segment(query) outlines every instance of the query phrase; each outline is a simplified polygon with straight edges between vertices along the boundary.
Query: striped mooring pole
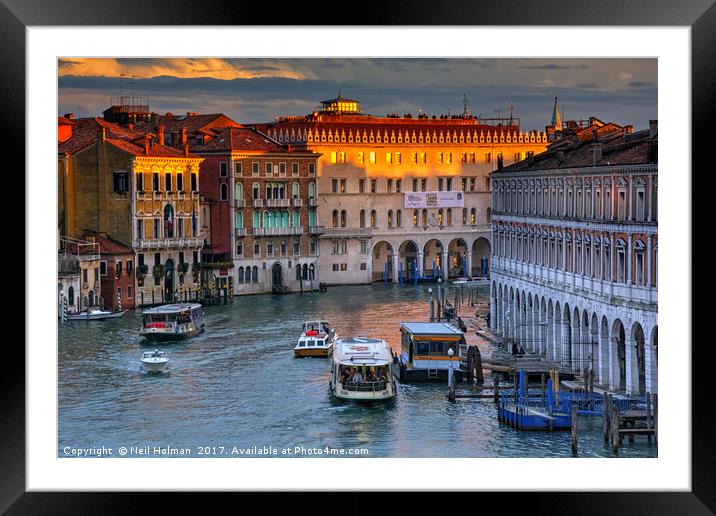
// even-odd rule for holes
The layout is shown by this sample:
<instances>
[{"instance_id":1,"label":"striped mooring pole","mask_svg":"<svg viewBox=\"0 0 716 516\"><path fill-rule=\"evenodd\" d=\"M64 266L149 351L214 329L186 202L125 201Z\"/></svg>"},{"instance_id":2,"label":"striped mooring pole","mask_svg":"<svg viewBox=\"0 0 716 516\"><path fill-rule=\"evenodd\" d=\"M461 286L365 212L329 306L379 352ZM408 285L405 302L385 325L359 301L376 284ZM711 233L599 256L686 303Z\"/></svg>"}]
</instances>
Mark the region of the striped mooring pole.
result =
<instances>
[{"instance_id":1,"label":"striped mooring pole","mask_svg":"<svg viewBox=\"0 0 716 516\"><path fill-rule=\"evenodd\" d=\"M67 302L67 298L62 291L60 295L61 297L61 305L60 309L61 315L61 320L63 323L67 321L68 309Z\"/></svg>"},{"instance_id":2,"label":"striped mooring pole","mask_svg":"<svg viewBox=\"0 0 716 516\"><path fill-rule=\"evenodd\" d=\"M117 294L117 302L118 310L120 311L122 310L121 297L121 293L118 289Z\"/></svg>"}]
</instances>

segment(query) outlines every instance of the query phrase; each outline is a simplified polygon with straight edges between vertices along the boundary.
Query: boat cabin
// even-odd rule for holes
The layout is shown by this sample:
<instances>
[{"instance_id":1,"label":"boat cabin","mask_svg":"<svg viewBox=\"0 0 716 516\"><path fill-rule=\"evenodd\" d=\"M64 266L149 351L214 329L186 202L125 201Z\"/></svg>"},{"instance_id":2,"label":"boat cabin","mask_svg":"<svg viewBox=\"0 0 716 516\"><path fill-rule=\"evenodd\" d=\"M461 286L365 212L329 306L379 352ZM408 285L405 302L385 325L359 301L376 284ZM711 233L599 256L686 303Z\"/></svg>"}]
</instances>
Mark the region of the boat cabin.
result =
<instances>
[{"instance_id":1,"label":"boat cabin","mask_svg":"<svg viewBox=\"0 0 716 516\"><path fill-rule=\"evenodd\" d=\"M395 388L390 367L392 360L392 353L387 343L381 339L362 337L337 340L333 356L331 375L331 390L334 396L345 399L364 400L373 400L388 399L395 396Z\"/></svg>"},{"instance_id":2,"label":"boat cabin","mask_svg":"<svg viewBox=\"0 0 716 516\"><path fill-rule=\"evenodd\" d=\"M166 336L181 337L193 336L202 331L204 326L202 305L196 303L187 303L183 304L169 304L147 309L142 312L143 324L139 334L149 338Z\"/></svg>"},{"instance_id":3,"label":"boat cabin","mask_svg":"<svg viewBox=\"0 0 716 516\"><path fill-rule=\"evenodd\" d=\"M462 374L460 367L461 351L466 345L465 335L459 328L447 323L415 322L405 322L400 324L401 344L401 351L396 365L399 369L399 378L404 381L447 380L448 371L452 366L456 379L461 378Z\"/></svg>"}]
</instances>

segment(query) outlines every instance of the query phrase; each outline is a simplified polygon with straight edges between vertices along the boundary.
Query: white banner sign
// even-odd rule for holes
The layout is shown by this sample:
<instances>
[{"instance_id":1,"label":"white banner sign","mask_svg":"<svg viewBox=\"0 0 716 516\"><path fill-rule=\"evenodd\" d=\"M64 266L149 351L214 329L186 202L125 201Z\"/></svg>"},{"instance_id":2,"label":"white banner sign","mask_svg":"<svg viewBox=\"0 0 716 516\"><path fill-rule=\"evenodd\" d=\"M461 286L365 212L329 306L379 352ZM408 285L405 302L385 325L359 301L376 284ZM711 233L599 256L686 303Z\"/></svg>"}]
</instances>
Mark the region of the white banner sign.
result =
<instances>
[{"instance_id":1,"label":"white banner sign","mask_svg":"<svg viewBox=\"0 0 716 516\"><path fill-rule=\"evenodd\" d=\"M461 191L440 191L436 192L404 192L404 208L443 208L464 207L464 193Z\"/></svg>"}]
</instances>

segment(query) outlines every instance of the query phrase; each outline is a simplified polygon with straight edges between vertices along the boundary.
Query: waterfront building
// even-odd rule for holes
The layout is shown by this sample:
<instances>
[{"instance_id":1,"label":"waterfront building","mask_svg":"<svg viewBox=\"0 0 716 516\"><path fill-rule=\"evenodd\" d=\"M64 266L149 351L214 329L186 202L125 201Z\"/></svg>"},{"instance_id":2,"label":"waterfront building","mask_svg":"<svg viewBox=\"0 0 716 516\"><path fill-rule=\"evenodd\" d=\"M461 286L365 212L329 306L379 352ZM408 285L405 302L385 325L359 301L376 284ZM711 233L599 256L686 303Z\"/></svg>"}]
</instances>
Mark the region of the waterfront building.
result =
<instances>
[{"instance_id":1,"label":"waterfront building","mask_svg":"<svg viewBox=\"0 0 716 516\"><path fill-rule=\"evenodd\" d=\"M595 383L631 394L657 393L658 310L658 196L657 121L650 121L650 129L637 132L611 124L578 131L553 143L547 151L491 173L493 187L491 295L489 324L493 331L579 375L595 373Z\"/></svg>"},{"instance_id":2,"label":"waterfront building","mask_svg":"<svg viewBox=\"0 0 716 516\"><path fill-rule=\"evenodd\" d=\"M99 270L100 291L104 309L109 310L131 309L135 307L136 291L135 268L135 251L130 247L106 235L87 231L84 235L85 239L96 243L100 255Z\"/></svg>"},{"instance_id":3,"label":"waterfront building","mask_svg":"<svg viewBox=\"0 0 716 516\"><path fill-rule=\"evenodd\" d=\"M312 280L318 288L318 252L315 228L318 193L316 181L317 153L282 145L254 129L246 127L228 126L210 141L192 147L192 152L201 157L202 193L211 222L211 240L204 250L204 264L217 263L213 273L219 281L219 287L232 286L234 293L243 294L290 290L310 289Z\"/></svg>"},{"instance_id":4,"label":"waterfront building","mask_svg":"<svg viewBox=\"0 0 716 516\"><path fill-rule=\"evenodd\" d=\"M445 278L472 274L487 275L491 243L490 220L490 173L496 163L511 163L546 149L546 133L520 131L518 119L480 119L469 114L466 103L464 113L456 116L400 115L374 116L363 113L359 101L339 96L321 103L323 108L305 116L279 117L274 123L257 125L258 129L280 143L318 153L317 190L320 194L316 219L309 227L312 236L319 236L321 280L330 284L357 284L386 279L396 282L403 278L441 276Z\"/></svg>"},{"instance_id":5,"label":"waterfront building","mask_svg":"<svg viewBox=\"0 0 716 516\"><path fill-rule=\"evenodd\" d=\"M63 296L67 298L68 314L104 305L101 293L100 260L100 248L99 243L92 239L77 239L60 236L59 242L58 265L58 290L60 294L59 302L61 306Z\"/></svg>"},{"instance_id":6,"label":"waterfront building","mask_svg":"<svg viewBox=\"0 0 716 516\"><path fill-rule=\"evenodd\" d=\"M96 117L73 120L70 137L58 144L58 179L60 184L58 204L60 233L77 239L87 231L105 234L134 250L137 282L135 300L141 304L156 303L174 300L177 290L195 290L198 286L198 274L187 274L190 264L198 273L202 243L199 237L200 218L199 193L199 165L201 158L190 154L187 146L181 150L160 144L156 134L138 129L132 121L122 126Z\"/></svg>"}]
</instances>

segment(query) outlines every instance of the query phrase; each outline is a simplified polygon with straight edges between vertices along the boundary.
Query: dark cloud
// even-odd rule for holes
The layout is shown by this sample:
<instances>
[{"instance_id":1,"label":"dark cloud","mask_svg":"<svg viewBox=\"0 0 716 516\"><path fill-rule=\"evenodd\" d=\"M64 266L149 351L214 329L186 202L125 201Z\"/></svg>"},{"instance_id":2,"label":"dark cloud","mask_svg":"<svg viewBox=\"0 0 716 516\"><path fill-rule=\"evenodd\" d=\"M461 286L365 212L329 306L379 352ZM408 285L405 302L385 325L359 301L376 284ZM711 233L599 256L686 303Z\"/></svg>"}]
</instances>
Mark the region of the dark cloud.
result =
<instances>
[{"instance_id":1,"label":"dark cloud","mask_svg":"<svg viewBox=\"0 0 716 516\"><path fill-rule=\"evenodd\" d=\"M598 88L598 82L596 81L591 81L591 82L575 84L575 88L589 89L593 89Z\"/></svg>"},{"instance_id":2,"label":"dark cloud","mask_svg":"<svg viewBox=\"0 0 716 516\"><path fill-rule=\"evenodd\" d=\"M525 69L542 70L551 70L574 69L586 69L590 68L585 64L569 65L562 65L551 63L550 64L532 65L523 65L519 67Z\"/></svg>"}]
</instances>

